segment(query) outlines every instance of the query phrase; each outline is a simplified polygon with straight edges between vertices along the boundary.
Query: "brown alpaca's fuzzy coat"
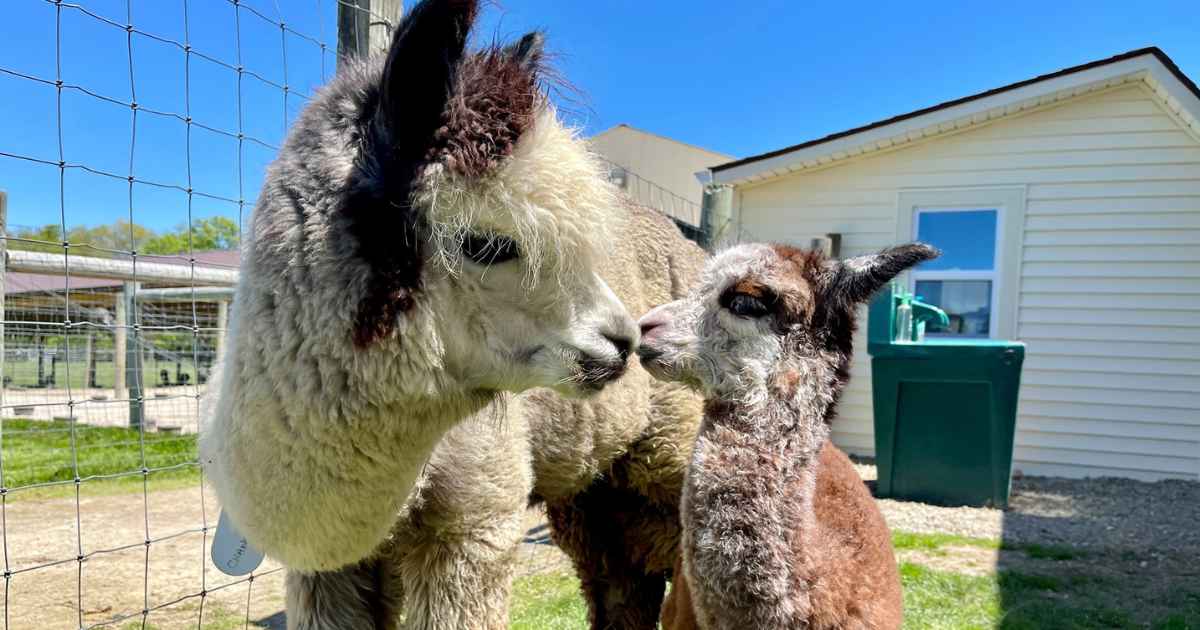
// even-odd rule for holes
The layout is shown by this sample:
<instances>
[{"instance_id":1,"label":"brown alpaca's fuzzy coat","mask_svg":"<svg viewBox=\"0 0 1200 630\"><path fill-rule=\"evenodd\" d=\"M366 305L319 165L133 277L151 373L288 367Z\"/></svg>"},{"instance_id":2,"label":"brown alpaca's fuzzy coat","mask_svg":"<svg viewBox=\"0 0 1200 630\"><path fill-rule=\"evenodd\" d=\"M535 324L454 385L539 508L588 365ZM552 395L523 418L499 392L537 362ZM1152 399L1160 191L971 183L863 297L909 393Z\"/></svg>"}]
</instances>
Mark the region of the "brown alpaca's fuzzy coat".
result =
<instances>
[{"instance_id":1,"label":"brown alpaca's fuzzy coat","mask_svg":"<svg viewBox=\"0 0 1200 630\"><path fill-rule=\"evenodd\" d=\"M888 528L870 493L859 477L851 462L841 450L827 441L820 452L814 503L817 524L824 531L828 546L814 556L808 570L817 577L811 594L814 610L823 611L812 628L839 628L856 627L847 623L851 618L872 620L864 628L899 628L901 624L901 591ZM676 562L671 590L663 606L662 630L700 630L680 558Z\"/></svg>"},{"instance_id":2,"label":"brown alpaca's fuzzy coat","mask_svg":"<svg viewBox=\"0 0 1200 630\"><path fill-rule=\"evenodd\" d=\"M657 307L640 319L642 338L638 353L644 366L658 379L689 384L706 394L705 415L692 453L681 502L681 562L677 563L674 593L664 609L666 627L723 630L762 628L891 630L900 627L903 607L889 531L878 508L845 455L830 444L829 435L838 400L848 378L856 308L899 272L938 254L929 246L914 244L887 249L878 255L838 261L785 246L741 245L721 253L708 263L702 281L686 298Z\"/></svg>"}]
</instances>

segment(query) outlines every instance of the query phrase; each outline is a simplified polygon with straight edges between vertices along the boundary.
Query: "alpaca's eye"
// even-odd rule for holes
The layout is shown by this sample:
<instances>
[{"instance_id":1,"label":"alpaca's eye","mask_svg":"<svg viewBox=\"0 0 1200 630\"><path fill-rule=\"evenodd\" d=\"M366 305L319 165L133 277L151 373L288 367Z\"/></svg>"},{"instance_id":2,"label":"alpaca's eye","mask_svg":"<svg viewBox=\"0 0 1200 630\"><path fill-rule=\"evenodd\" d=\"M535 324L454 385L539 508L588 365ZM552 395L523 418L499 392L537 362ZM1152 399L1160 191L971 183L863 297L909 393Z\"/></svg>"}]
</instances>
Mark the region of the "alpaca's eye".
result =
<instances>
[{"instance_id":1,"label":"alpaca's eye","mask_svg":"<svg viewBox=\"0 0 1200 630\"><path fill-rule=\"evenodd\" d=\"M491 234L467 234L462 242L461 249L464 256L473 262L480 265L489 265L502 263L519 257L519 248L513 240L507 237Z\"/></svg>"},{"instance_id":2,"label":"alpaca's eye","mask_svg":"<svg viewBox=\"0 0 1200 630\"><path fill-rule=\"evenodd\" d=\"M737 293L732 296L727 306L730 312L741 317L756 318L761 317L769 313L769 309L763 301L757 297L742 293Z\"/></svg>"}]
</instances>

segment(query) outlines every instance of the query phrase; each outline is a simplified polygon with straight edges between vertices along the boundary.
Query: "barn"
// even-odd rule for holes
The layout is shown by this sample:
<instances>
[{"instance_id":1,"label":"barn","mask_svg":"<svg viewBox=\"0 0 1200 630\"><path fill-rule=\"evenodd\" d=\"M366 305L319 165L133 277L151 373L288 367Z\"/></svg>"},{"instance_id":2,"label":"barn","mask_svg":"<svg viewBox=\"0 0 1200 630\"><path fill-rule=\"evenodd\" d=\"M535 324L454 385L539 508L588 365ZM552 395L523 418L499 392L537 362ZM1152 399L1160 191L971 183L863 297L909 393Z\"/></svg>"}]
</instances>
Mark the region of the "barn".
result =
<instances>
[{"instance_id":1,"label":"barn","mask_svg":"<svg viewBox=\"0 0 1200 630\"><path fill-rule=\"evenodd\" d=\"M1013 468L1028 474L1076 477L1117 476L1141 479L1200 478L1200 90L1161 49L1146 48L1048 74L713 168L713 181L732 188L731 222L740 240L781 240L806 244L829 234L840 234L840 256L853 256L919 237L946 250L944 261L918 269L905 282L952 314L952 326L938 334L1018 339L1027 344ZM852 452L869 456L874 449L869 360L861 338L853 378L834 429L835 442Z\"/></svg>"}]
</instances>

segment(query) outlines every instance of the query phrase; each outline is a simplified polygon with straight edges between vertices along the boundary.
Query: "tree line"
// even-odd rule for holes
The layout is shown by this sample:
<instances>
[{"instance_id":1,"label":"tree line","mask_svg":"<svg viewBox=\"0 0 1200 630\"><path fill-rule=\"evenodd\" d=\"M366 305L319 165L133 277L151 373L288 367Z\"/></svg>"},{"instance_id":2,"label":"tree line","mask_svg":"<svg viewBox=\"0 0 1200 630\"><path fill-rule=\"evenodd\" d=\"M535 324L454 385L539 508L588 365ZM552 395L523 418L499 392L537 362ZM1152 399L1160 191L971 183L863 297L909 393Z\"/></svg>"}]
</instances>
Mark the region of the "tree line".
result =
<instances>
[{"instance_id":1,"label":"tree line","mask_svg":"<svg viewBox=\"0 0 1200 630\"><path fill-rule=\"evenodd\" d=\"M12 249L62 253L62 243L66 241L82 255L107 257L123 252L136 251L140 254L171 255L199 251L237 249L239 242L238 223L226 217L216 216L193 221L190 228L183 223L170 230L158 231L121 219L111 224L92 226L77 226L69 228L65 235L59 223L30 228L19 228L9 234L8 247Z\"/></svg>"}]
</instances>

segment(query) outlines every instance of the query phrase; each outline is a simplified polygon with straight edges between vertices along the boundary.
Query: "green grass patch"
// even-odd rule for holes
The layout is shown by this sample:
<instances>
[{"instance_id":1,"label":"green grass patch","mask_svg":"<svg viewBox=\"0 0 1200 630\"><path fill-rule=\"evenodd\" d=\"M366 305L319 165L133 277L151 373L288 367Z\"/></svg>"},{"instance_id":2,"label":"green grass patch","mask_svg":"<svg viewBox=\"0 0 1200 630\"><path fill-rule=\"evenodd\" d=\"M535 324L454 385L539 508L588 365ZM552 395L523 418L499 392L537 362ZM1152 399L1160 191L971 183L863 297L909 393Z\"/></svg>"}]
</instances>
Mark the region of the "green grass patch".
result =
<instances>
[{"instance_id":1,"label":"green grass patch","mask_svg":"<svg viewBox=\"0 0 1200 630\"><path fill-rule=\"evenodd\" d=\"M536 575L517 579L514 584L513 595L510 613L510 629L515 630L533 630L548 629L563 630L588 628L586 605L580 593L580 583L574 575Z\"/></svg>"},{"instance_id":2,"label":"green grass patch","mask_svg":"<svg viewBox=\"0 0 1200 630\"><path fill-rule=\"evenodd\" d=\"M902 563L900 567L905 599L905 628L1002 628L1008 630L1030 630L1046 628L1080 629L1087 628L1139 628L1128 611L1110 608L1109 603L1116 600L1095 589L1096 580L1086 580L1075 590L1066 582L1052 577L1004 571L996 575L973 576L935 570L914 563Z\"/></svg>"},{"instance_id":3,"label":"green grass patch","mask_svg":"<svg viewBox=\"0 0 1200 630\"><path fill-rule=\"evenodd\" d=\"M196 434L146 432L143 436L138 430L121 427L100 427L63 420L46 421L8 418L2 422L2 458L5 486L10 489L39 484L93 476L140 472L144 467L151 469L179 466L173 469L151 472L150 479L156 484L185 480L193 482L199 478L198 466L194 464L197 458ZM113 479L86 481L90 492L95 485L104 484L140 489L143 480L140 473ZM11 493L10 499L24 496L28 491Z\"/></svg>"},{"instance_id":4,"label":"green grass patch","mask_svg":"<svg viewBox=\"0 0 1200 630\"><path fill-rule=\"evenodd\" d=\"M1176 594L1176 600L1172 602L1171 608L1176 609L1157 620L1151 625L1152 630L1195 630L1200 629L1200 592L1185 592Z\"/></svg>"},{"instance_id":5,"label":"green grass patch","mask_svg":"<svg viewBox=\"0 0 1200 630\"><path fill-rule=\"evenodd\" d=\"M893 547L897 550L935 551L944 546L968 546L992 549L1001 548L1000 540L976 538L955 535L935 533L935 534L894 531L892 535Z\"/></svg>"},{"instance_id":6,"label":"green grass patch","mask_svg":"<svg viewBox=\"0 0 1200 630\"><path fill-rule=\"evenodd\" d=\"M1050 545L1028 544L1019 546L1030 557L1036 559L1043 559L1059 561L1073 560L1084 554L1073 548L1061 545Z\"/></svg>"},{"instance_id":7,"label":"green grass patch","mask_svg":"<svg viewBox=\"0 0 1200 630\"><path fill-rule=\"evenodd\" d=\"M997 579L1000 588L1008 592L1025 591L1050 591L1059 592L1067 590L1063 581L1055 577L1043 575L1029 574L1009 571L999 572Z\"/></svg>"},{"instance_id":8,"label":"green grass patch","mask_svg":"<svg viewBox=\"0 0 1200 630\"><path fill-rule=\"evenodd\" d=\"M917 629L984 628L993 627L1001 612L1001 601L998 586L995 580L988 576L969 576L933 570L918 564L902 563L900 569L903 590L905 614L905 628Z\"/></svg>"},{"instance_id":9,"label":"green grass patch","mask_svg":"<svg viewBox=\"0 0 1200 630\"><path fill-rule=\"evenodd\" d=\"M1020 544L1005 542L993 539L974 538L948 534L935 533L931 534L897 531L892 534L894 549L899 550L912 550L936 553L944 547L951 546L966 546L1014 551L1022 551L1034 559L1061 561L1072 560L1081 557L1086 553L1077 549L1062 545Z\"/></svg>"}]
</instances>

